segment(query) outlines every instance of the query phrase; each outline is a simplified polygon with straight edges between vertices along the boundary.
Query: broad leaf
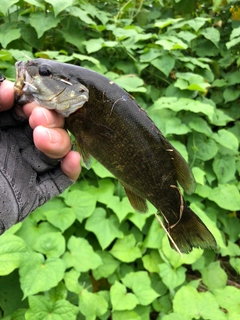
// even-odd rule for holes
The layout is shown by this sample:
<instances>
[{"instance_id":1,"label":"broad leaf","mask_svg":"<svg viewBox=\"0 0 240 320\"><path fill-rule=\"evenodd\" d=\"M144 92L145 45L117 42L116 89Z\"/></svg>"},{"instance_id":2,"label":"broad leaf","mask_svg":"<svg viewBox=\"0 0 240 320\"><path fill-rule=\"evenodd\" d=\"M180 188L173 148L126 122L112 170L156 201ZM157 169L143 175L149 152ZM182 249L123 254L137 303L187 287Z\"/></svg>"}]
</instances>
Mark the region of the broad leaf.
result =
<instances>
[{"instance_id":1,"label":"broad leaf","mask_svg":"<svg viewBox=\"0 0 240 320\"><path fill-rule=\"evenodd\" d=\"M57 26L60 21L60 18L55 18L52 13L44 14L46 13L42 12L38 11L40 12L35 12L31 13L29 21L31 26L36 30L39 39L46 31L47 31Z\"/></svg>"},{"instance_id":2,"label":"broad leaf","mask_svg":"<svg viewBox=\"0 0 240 320\"><path fill-rule=\"evenodd\" d=\"M122 284L119 282L117 281L111 286L110 291L110 295L111 301L113 308L113 310L132 310L139 302L136 296L132 293L127 293L127 291L126 287Z\"/></svg>"},{"instance_id":3,"label":"broad leaf","mask_svg":"<svg viewBox=\"0 0 240 320\"><path fill-rule=\"evenodd\" d=\"M94 252L92 247L88 242L88 241L82 238L77 238L73 235L69 240L67 246L70 252L66 252L63 257L63 258L66 263L68 267L73 266L76 270L81 272L85 272L91 269L94 269L98 267L102 264L102 259Z\"/></svg>"},{"instance_id":4,"label":"broad leaf","mask_svg":"<svg viewBox=\"0 0 240 320\"><path fill-rule=\"evenodd\" d=\"M212 190L208 198L218 204L218 206L222 208L227 210L231 210L235 211L236 210L240 210L240 196L239 191L235 185L226 184L222 184Z\"/></svg>"},{"instance_id":5,"label":"broad leaf","mask_svg":"<svg viewBox=\"0 0 240 320\"><path fill-rule=\"evenodd\" d=\"M44 291L46 291L57 285L63 278L65 269L64 263L61 259L57 258L52 258L45 260L42 254L32 253L30 257L29 253L25 258L19 269L21 287L24 293L24 297L38 293Z\"/></svg>"},{"instance_id":6,"label":"broad leaf","mask_svg":"<svg viewBox=\"0 0 240 320\"><path fill-rule=\"evenodd\" d=\"M204 292L200 293L194 288L188 285L179 289L175 295L173 301L173 309L175 312L184 316L188 319L188 318L193 319L193 318L197 319L200 317L204 319L214 320L218 319L219 320L226 320L224 312L221 311L218 304L214 298L214 296L208 292Z\"/></svg>"},{"instance_id":7,"label":"broad leaf","mask_svg":"<svg viewBox=\"0 0 240 320\"><path fill-rule=\"evenodd\" d=\"M29 302L30 308L27 310L26 315L26 320L51 320L49 319L56 320L75 320L78 312L78 308L66 300L50 301L47 297L38 295L39 296L33 296L29 297Z\"/></svg>"},{"instance_id":8,"label":"broad leaf","mask_svg":"<svg viewBox=\"0 0 240 320\"><path fill-rule=\"evenodd\" d=\"M4 234L6 235L1 236L0 239L0 275L2 276L6 275L10 273L15 269L19 267L21 260L26 252L27 251L27 247L24 241L19 237L12 235Z\"/></svg>"},{"instance_id":9,"label":"broad leaf","mask_svg":"<svg viewBox=\"0 0 240 320\"><path fill-rule=\"evenodd\" d=\"M16 28L16 24L14 23L5 23L0 26L0 42L3 48L6 48L9 43L14 40L19 39L21 35L20 31L21 29Z\"/></svg>"},{"instance_id":10,"label":"broad leaf","mask_svg":"<svg viewBox=\"0 0 240 320\"><path fill-rule=\"evenodd\" d=\"M87 220L85 227L88 230L93 232L96 236L103 250L109 246L112 241L116 238L123 238L123 233L119 230L120 226L120 225L116 216L112 215L108 218L106 216L106 211L102 208L96 208L92 215Z\"/></svg>"},{"instance_id":11,"label":"broad leaf","mask_svg":"<svg viewBox=\"0 0 240 320\"><path fill-rule=\"evenodd\" d=\"M96 204L96 197L87 192L79 190L73 190L66 195L65 199L65 203L72 209L75 214L77 219L81 222L92 214L95 208Z\"/></svg>"},{"instance_id":12,"label":"broad leaf","mask_svg":"<svg viewBox=\"0 0 240 320\"><path fill-rule=\"evenodd\" d=\"M85 319L96 319L107 312L108 306L108 304L105 298L101 295L97 293L92 293L85 289L82 289L79 295L79 308L81 312L85 317Z\"/></svg>"},{"instance_id":13,"label":"broad leaf","mask_svg":"<svg viewBox=\"0 0 240 320\"><path fill-rule=\"evenodd\" d=\"M141 251L137 245L136 246L136 241L133 235L131 234L126 236L122 239L118 239L113 246L113 247L110 251L111 254L116 258L121 261L126 262L131 262L136 260L136 259L141 257Z\"/></svg>"},{"instance_id":14,"label":"broad leaf","mask_svg":"<svg viewBox=\"0 0 240 320\"><path fill-rule=\"evenodd\" d=\"M55 17L62 11L73 4L74 0L46 0L46 2L50 3L53 7L55 15Z\"/></svg>"},{"instance_id":15,"label":"broad leaf","mask_svg":"<svg viewBox=\"0 0 240 320\"><path fill-rule=\"evenodd\" d=\"M124 285L132 289L133 292L137 298L140 304L145 306L148 305L154 301L159 295L151 286L151 283L150 278L147 272L145 271L140 271L138 272L130 273L125 276L122 280Z\"/></svg>"}]
</instances>

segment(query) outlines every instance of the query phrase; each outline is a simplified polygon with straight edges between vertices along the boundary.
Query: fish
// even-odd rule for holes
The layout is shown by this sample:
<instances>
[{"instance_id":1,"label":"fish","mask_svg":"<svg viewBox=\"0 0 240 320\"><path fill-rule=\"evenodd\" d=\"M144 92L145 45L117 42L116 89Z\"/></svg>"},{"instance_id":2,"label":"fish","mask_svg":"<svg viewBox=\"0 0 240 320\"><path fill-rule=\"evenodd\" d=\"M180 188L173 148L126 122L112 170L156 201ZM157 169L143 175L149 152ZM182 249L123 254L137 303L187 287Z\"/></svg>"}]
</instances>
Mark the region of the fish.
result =
<instances>
[{"instance_id":1,"label":"fish","mask_svg":"<svg viewBox=\"0 0 240 320\"><path fill-rule=\"evenodd\" d=\"M194 248L211 249L215 250L217 246L215 238L203 222L188 206L182 195L179 184L188 195L194 192L196 183L192 172L188 164L182 156L163 135L147 114L130 94L106 77L94 71L78 66L40 58L32 60L16 62L15 101L18 106L34 101L41 106L57 112L65 118L65 127L72 133L76 140L85 165L90 166L91 157L93 157L105 167L120 181L133 208L138 212L143 213L148 211L147 200L151 203L162 216L162 224L169 237L171 247L183 253L188 253Z\"/></svg>"}]
</instances>

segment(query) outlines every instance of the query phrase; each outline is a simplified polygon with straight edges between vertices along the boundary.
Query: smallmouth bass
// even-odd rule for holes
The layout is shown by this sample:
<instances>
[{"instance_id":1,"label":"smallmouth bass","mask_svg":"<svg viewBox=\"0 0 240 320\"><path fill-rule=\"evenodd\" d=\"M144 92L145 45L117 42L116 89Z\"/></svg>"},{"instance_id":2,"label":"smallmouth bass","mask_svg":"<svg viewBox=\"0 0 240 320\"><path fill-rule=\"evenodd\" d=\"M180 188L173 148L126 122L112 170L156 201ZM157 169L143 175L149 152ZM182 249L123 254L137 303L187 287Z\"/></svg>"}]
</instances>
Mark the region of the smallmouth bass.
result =
<instances>
[{"instance_id":1,"label":"smallmouth bass","mask_svg":"<svg viewBox=\"0 0 240 320\"><path fill-rule=\"evenodd\" d=\"M216 249L216 242L212 234L198 217L186 204L178 187L178 182L187 194L191 194L195 188L195 179L187 163L176 149L166 139L152 121L136 102L133 97L109 79L93 71L78 66L42 59L38 59L25 62L16 62L15 100L18 105L22 105L28 102L34 101L41 106L49 109L53 109L65 118L65 126L75 137L85 164L89 165L90 155L94 157L114 175L118 178L125 190L130 202L135 210L146 213L147 209L146 199L152 203L162 215L165 227L175 243L181 252L190 252L194 246L206 249Z\"/></svg>"}]
</instances>

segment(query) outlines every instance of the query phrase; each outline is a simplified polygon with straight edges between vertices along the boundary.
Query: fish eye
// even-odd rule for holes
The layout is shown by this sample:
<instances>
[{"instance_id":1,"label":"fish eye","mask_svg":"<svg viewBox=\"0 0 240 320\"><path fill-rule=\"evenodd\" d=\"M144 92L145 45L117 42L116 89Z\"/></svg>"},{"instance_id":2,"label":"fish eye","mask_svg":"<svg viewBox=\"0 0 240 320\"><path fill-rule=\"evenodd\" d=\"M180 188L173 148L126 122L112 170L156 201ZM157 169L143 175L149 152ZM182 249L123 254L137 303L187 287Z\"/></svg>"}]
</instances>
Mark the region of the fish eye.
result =
<instances>
[{"instance_id":1,"label":"fish eye","mask_svg":"<svg viewBox=\"0 0 240 320\"><path fill-rule=\"evenodd\" d=\"M46 65L41 65L39 68L39 72L40 76L51 76L52 74L50 67Z\"/></svg>"}]
</instances>

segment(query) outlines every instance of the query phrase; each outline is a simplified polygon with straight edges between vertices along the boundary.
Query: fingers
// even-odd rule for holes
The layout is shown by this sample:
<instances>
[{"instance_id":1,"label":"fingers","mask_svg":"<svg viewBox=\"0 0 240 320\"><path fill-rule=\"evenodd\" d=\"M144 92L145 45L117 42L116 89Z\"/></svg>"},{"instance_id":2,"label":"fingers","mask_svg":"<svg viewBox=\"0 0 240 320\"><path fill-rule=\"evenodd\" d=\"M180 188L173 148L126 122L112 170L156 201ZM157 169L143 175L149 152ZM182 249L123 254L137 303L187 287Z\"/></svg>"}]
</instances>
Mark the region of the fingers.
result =
<instances>
[{"instance_id":1,"label":"fingers","mask_svg":"<svg viewBox=\"0 0 240 320\"><path fill-rule=\"evenodd\" d=\"M63 159L61 164L61 168L64 173L71 179L75 181L78 177L79 176L81 171L80 162L80 155L78 152L74 151L70 151Z\"/></svg>"},{"instance_id":2,"label":"fingers","mask_svg":"<svg viewBox=\"0 0 240 320\"><path fill-rule=\"evenodd\" d=\"M13 83L7 80L4 80L0 85L0 112L3 111L10 109L13 106L14 102L14 92Z\"/></svg>"},{"instance_id":3,"label":"fingers","mask_svg":"<svg viewBox=\"0 0 240 320\"><path fill-rule=\"evenodd\" d=\"M38 126L34 129L33 134L33 136L34 142L37 148L48 156L54 159L61 158L65 156L71 149L71 143L70 138L66 131L64 129L58 128L50 129L52 128L47 128L43 126Z\"/></svg>"},{"instance_id":4,"label":"fingers","mask_svg":"<svg viewBox=\"0 0 240 320\"><path fill-rule=\"evenodd\" d=\"M74 151L70 151L71 147L71 143L70 138L66 131L64 129L58 128L52 129L41 126L37 126L34 130L33 134L34 142L37 148L51 158L63 158L61 165L62 171L72 180L76 180L78 177L81 171L80 161L80 157L79 153Z\"/></svg>"},{"instance_id":5,"label":"fingers","mask_svg":"<svg viewBox=\"0 0 240 320\"><path fill-rule=\"evenodd\" d=\"M37 106L37 104L33 102L25 105L24 107L17 111L22 111L24 112L18 115L24 115L29 118L29 124L34 130L33 134L34 142L37 148L51 158L63 158L61 165L63 171L71 180L76 180L79 175L81 170L80 163L80 156L77 152L71 151L71 142L68 133L63 129L64 125L64 119L60 115L53 111ZM12 108L14 101L14 84L6 79L0 85L0 112Z\"/></svg>"},{"instance_id":6,"label":"fingers","mask_svg":"<svg viewBox=\"0 0 240 320\"><path fill-rule=\"evenodd\" d=\"M63 128L64 124L64 118L55 112L35 105L37 104L35 103L28 103L30 104L26 104L23 108L23 110L26 116L29 117L29 123L30 125L33 129L40 125L41 125L48 128Z\"/></svg>"}]
</instances>

